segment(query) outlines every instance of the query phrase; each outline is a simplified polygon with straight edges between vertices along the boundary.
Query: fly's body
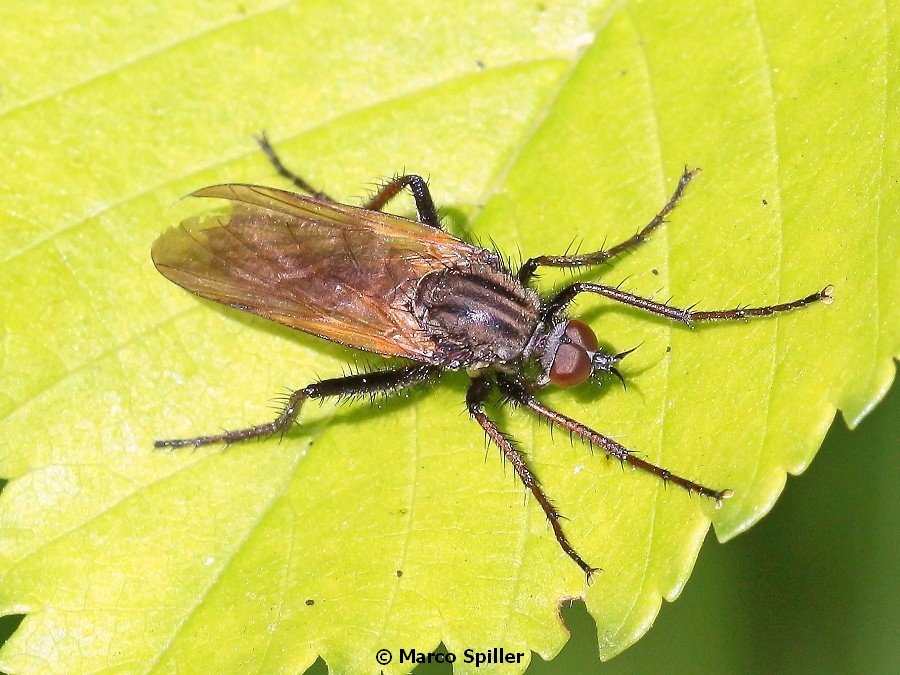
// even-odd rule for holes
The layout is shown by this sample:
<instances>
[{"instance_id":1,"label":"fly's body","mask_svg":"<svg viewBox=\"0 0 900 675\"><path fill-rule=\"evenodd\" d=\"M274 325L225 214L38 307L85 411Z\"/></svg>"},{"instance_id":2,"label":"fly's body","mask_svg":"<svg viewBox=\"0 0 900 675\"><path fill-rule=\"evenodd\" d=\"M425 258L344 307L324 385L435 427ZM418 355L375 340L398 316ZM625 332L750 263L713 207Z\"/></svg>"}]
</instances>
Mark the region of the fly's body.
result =
<instances>
[{"instance_id":1,"label":"fly's body","mask_svg":"<svg viewBox=\"0 0 900 675\"><path fill-rule=\"evenodd\" d=\"M282 432L295 422L306 399L363 394L388 394L434 378L445 370L465 370L471 379L466 399L467 410L506 457L543 510L563 551L590 577L596 570L571 545L560 524L560 515L544 493L522 455L483 410L493 390L614 457L683 488L721 502L732 491L713 489L644 461L613 440L541 403L534 394L547 385L577 386L601 371L621 377L615 366L628 352L611 353L602 349L591 326L567 316L567 307L580 293L593 293L684 324L763 317L830 300L832 287L794 301L762 307L708 311L679 309L597 283L575 282L544 299L529 284L539 266L575 268L600 264L640 245L674 207L695 172L685 170L670 201L638 234L616 246L589 254L531 257L514 274L496 253L458 239L443 230L425 181L416 175L401 176L388 183L362 208L340 204L286 169L264 137L259 142L279 172L310 196L255 185L227 184L200 189L192 195L231 201L230 215L188 220L162 235L153 245L152 256L157 269L171 281L198 295L341 344L390 357L402 357L410 363L374 372L318 381L293 392L278 419L254 427L188 439L156 441L159 448L235 442ZM384 205L406 187L415 198L419 222L382 212Z\"/></svg>"}]
</instances>

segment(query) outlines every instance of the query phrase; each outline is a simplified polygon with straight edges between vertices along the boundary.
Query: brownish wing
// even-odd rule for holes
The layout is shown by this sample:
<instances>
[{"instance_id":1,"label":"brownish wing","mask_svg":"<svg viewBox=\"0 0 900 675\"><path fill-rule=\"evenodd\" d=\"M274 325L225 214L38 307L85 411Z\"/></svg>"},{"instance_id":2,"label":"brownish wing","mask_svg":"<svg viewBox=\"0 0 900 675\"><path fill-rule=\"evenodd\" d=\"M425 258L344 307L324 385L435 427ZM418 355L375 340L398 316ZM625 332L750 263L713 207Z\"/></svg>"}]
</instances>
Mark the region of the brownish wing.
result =
<instances>
[{"instance_id":1,"label":"brownish wing","mask_svg":"<svg viewBox=\"0 0 900 675\"><path fill-rule=\"evenodd\" d=\"M470 258L479 250L440 230L393 215L313 199L279 189L243 184L227 184L203 188L191 196L227 199L232 203L231 214L188 219L160 236L151 247L154 265L166 278L197 295L263 316L285 325L358 349L427 362L438 362L437 349L432 339L422 330L410 308L417 283L427 273Z\"/></svg>"}]
</instances>

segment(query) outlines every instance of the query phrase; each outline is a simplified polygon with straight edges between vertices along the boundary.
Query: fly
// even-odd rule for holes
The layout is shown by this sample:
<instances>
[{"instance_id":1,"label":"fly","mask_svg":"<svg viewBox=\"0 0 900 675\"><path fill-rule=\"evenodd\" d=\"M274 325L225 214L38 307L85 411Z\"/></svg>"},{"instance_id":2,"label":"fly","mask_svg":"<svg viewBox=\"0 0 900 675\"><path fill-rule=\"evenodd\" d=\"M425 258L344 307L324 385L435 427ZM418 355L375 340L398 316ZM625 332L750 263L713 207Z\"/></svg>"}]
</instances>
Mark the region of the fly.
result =
<instances>
[{"instance_id":1,"label":"fly","mask_svg":"<svg viewBox=\"0 0 900 675\"><path fill-rule=\"evenodd\" d=\"M411 362L375 371L316 381L292 393L277 419L252 427L192 438L156 441L155 447L176 447L238 442L283 432L296 421L307 399L388 394L431 380L446 370L464 370L470 379L465 401L469 413L510 463L542 509L562 550L590 577L599 570L586 562L569 541L560 523L561 518L518 449L485 412L485 404L493 391L603 450L612 457L720 504L733 491L713 489L643 460L612 439L543 404L535 395L546 386L574 387L600 372L622 378L616 367L628 352L612 353L601 348L592 327L567 315L567 308L580 293L592 293L683 324L764 317L831 300L832 286L791 302L759 307L706 311L678 308L598 283L575 282L544 298L530 284L538 267L579 268L602 264L644 243L676 205L696 171L685 169L671 198L648 224L632 237L611 248L585 254L533 257L513 272L496 252L467 243L444 231L426 182L418 175L402 175L386 183L362 208L341 204L285 168L264 135L257 140L278 171L309 196L245 183L205 187L191 196L230 200L231 214L211 219L190 218L160 236L152 246L152 260L161 274L192 293L350 347ZM405 188L413 194L418 222L381 211L385 205Z\"/></svg>"}]
</instances>

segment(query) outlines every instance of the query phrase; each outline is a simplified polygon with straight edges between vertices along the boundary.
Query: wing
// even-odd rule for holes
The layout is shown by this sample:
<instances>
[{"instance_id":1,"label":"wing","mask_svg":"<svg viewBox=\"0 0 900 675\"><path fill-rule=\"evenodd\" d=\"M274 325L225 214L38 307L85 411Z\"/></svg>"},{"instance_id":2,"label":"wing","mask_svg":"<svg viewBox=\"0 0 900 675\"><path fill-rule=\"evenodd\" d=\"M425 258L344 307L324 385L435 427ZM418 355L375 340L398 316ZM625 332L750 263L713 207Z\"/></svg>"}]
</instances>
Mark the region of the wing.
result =
<instances>
[{"instance_id":1,"label":"wing","mask_svg":"<svg viewBox=\"0 0 900 675\"><path fill-rule=\"evenodd\" d=\"M191 196L227 199L233 206L230 214L187 219L158 238L152 246L152 259L159 272L176 284L200 296L244 310L335 342L384 355L405 357L424 362L439 362L437 347L411 311L417 284L425 274L470 259L481 250L437 229L393 215L313 199L279 189L243 184L227 184L203 188Z\"/></svg>"}]
</instances>

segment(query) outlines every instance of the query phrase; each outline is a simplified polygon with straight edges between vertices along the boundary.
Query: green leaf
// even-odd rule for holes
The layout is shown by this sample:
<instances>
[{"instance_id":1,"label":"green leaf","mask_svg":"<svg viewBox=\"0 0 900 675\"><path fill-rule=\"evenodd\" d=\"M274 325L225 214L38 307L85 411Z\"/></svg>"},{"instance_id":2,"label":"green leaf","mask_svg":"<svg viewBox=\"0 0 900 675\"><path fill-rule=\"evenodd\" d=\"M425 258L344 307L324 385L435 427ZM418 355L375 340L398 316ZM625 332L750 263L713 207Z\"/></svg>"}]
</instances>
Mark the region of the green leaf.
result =
<instances>
[{"instance_id":1,"label":"green leaf","mask_svg":"<svg viewBox=\"0 0 900 675\"><path fill-rule=\"evenodd\" d=\"M685 583L711 519L723 540L747 528L771 508L786 479L807 467L837 408L854 424L883 396L893 378L900 337L896 70L897 9L873 1L822 8L809 1L725 6L712 2L419 4L245 3L231 7L193 3L168 11L146 4L79 3L44 16L33 3L9 2L0 10L4 49L0 57L0 202L3 298L0 385L0 474L10 479L0 498L0 612L28 615L0 653L3 671L302 671L320 655L334 672L378 672L375 651L387 647L396 656L384 672L405 672L398 649L432 650L442 640L464 673L463 649L524 652L521 664L477 672L520 672L534 652L550 659L567 640L557 606L583 596L597 624L601 657L609 658L636 640ZM563 251L574 240L586 251L629 237L662 207L685 163L703 170L667 226L636 253L588 277L671 302L711 309L789 300L834 284L836 302L773 320L688 330L591 297L574 306L612 349L640 348L623 363L628 391L611 384L543 394L542 399L678 474L736 493L722 510L551 434L523 411L490 411L520 442L580 554L605 570L590 587L555 542L542 514L464 411L465 375L449 374L433 389L367 405L308 407L300 426L282 439L192 452L154 453L151 442L268 420L273 394L345 371L359 354L192 297L159 277L148 258L154 237L203 205L175 200L203 185L229 181L282 184L251 140L265 128L284 157L314 184L351 201L375 179L401 170L429 175L436 199L475 235L516 257ZM566 274L546 271L542 288L564 283Z\"/></svg>"}]
</instances>

